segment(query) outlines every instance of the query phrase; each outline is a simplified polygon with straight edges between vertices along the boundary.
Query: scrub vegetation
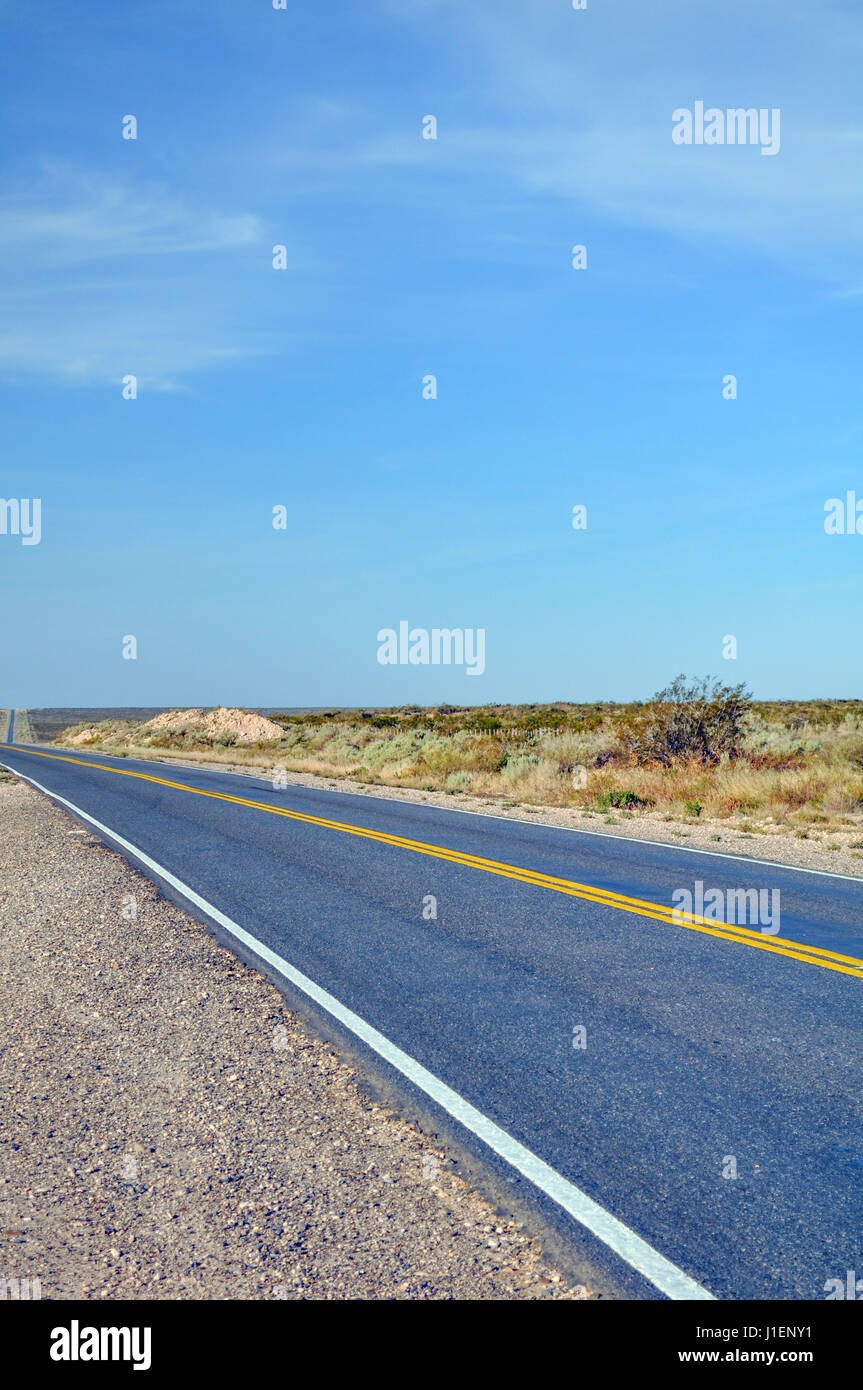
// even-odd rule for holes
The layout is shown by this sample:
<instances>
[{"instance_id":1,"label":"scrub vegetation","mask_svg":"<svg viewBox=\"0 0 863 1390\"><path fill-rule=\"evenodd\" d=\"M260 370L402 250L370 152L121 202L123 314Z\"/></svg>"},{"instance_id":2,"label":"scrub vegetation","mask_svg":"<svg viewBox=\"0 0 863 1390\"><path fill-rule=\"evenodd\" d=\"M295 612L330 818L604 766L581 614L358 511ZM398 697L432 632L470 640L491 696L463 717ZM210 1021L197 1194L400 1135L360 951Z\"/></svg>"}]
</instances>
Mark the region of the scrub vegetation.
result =
<instances>
[{"instance_id":1,"label":"scrub vegetation","mask_svg":"<svg viewBox=\"0 0 863 1390\"><path fill-rule=\"evenodd\" d=\"M300 772L390 786L459 793L520 805L579 807L588 815L615 811L632 820L649 811L682 821L734 818L750 834L764 828L793 830L803 838L817 830L863 830L863 702L830 700L754 702L744 687L679 677L645 703L499 705L469 708L449 706L297 712L266 710L276 737L250 742L250 711L219 710L202 720L203 710L177 712L169 722L111 719L68 726L55 741L62 745L144 756L180 756L186 759Z\"/></svg>"}]
</instances>

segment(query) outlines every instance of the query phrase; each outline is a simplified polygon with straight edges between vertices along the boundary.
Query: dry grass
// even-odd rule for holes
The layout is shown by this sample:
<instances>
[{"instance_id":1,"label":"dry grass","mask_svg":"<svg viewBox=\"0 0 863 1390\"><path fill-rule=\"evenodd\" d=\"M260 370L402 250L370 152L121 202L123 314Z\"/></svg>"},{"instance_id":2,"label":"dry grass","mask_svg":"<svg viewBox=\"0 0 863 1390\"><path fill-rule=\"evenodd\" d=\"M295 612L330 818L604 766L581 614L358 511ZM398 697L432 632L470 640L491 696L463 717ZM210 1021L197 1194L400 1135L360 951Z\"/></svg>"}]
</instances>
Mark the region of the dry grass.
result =
<instances>
[{"instance_id":1,"label":"dry grass","mask_svg":"<svg viewBox=\"0 0 863 1390\"><path fill-rule=\"evenodd\" d=\"M754 705L750 711L738 757L724 755L715 763L679 758L668 765L621 755L619 731L640 707L571 705L487 708L482 710L406 709L276 717L284 731L281 741L239 748L222 738L215 746L193 729L157 735L126 719L71 727L58 738L57 743L136 756L178 755L191 761L227 763L272 771L276 768L392 786L458 792L540 806L575 807L598 814L618 811L633 819L641 812L662 813L676 821L734 818L755 833L768 827L798 832L863 829L863 702Z\"/></svg>"}]
</instances>

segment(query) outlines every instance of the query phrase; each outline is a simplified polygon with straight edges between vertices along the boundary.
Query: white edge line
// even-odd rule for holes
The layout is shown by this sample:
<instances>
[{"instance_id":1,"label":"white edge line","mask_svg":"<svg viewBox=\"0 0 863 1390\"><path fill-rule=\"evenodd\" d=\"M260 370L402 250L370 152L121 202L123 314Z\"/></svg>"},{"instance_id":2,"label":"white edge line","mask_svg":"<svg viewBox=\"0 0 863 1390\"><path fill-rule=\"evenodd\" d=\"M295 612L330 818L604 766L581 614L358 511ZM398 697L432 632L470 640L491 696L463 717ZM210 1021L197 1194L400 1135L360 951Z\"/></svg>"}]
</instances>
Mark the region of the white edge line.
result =
<instances>
[{"instance_id":1,"label":"white edge line","mask_svg":"<svg viewBox=\"0 0 863 1390\"><path fill-rule=\"evenodd\" d=\"M536 828L590 836L608 841L622 841L678 852L689 853L753 864L852 882L863 886L863 875L841 874L827 870L820 870L723 851L689 847L626 835L617 835L571 826L558 826L524 818L504 816L488 811L476 811L454 806L428 806L422 802L404 801L399 798L360 792L341 791L337 788L309 787L302 783L290 784L314 792L334 792L338 795L386 801L392 804L420 806L425 809L498 820L502 822L522 824ZM247 777L269 785L269 779L252 773L232 772L202 764L193 764L160 759L122 759L109 754L92 753L92 757L106 757L118 762L160 765L166 767L176 766L195 771L214 772L218 775ZM20 751L27 751L27 745L20 745ZM7 745L17 750L18 744Z\"/></svg>"},{"instance_id":2,"label":"white edge line","mask_svg":"<svg viewBox=\"0 0 863 1390\"><path fill-rule=\"evenodd\" d=\"M265 945L137 847L68 800L12 767L8 769L89 823L143 863L308 996L538 1188L670 1300L715 1301L715 1297L587 1195L469 1103L464 1098L320 986Z\"/></svg>"}]
</instances>

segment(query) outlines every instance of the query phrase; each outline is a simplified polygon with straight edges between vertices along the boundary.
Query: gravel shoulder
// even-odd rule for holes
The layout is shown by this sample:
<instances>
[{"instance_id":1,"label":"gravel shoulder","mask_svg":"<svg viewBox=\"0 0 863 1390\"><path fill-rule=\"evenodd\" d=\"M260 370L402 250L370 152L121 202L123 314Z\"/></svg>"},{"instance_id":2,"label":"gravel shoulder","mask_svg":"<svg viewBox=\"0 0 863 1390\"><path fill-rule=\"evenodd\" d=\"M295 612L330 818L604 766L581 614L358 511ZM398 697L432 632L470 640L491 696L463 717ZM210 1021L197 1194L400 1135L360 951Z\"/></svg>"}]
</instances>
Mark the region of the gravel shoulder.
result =
<instances>
[{"instance_id":1,"label":"gravel shoulder","mask_svg":"<svg viewBox=\"0 0 863 1390\"><path fill-rule=\"evenodd\" d=\"M586 1290L569 1285L518 1223L503 1218L458 1175L454 1158L363 1091L355 1071L297 1019L271 984L216 943L206 929L161 897L157 888L42 795L3 773L0 785L0 988L4 1024L0 1054L0 1276L40 1281L43 1299L585 1299Z\"/></svg>"}]
</instances>

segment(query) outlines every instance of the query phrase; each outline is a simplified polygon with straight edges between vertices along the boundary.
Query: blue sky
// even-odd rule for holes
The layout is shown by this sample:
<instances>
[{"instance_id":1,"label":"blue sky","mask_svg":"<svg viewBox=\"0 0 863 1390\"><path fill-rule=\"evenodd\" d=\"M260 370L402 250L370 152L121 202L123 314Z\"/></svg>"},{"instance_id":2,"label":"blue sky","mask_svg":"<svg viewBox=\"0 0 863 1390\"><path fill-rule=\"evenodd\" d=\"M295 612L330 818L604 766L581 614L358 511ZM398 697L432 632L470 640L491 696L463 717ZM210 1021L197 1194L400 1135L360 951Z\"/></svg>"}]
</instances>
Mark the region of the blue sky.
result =
<instances>
[{"instance_id":1,"label":"blue sky","mask_svg":"<svg viewBox=\"0 0 863 1390\"><path fill-rule=\"evenodd\" d=\"M747 681L760 697L861 696L863 535L826 536L824 502L863 486L863 179L863 16L857 3L750 0L590 0L584 12L564 0L287 0L175 0L137 5L0 2L2 105L0 392L3 497L42 498L42 543L0 534L5 705L157 704L331 705L645 698L679 671ZM676 146L671 112L698 102L781 110L781 150L772 158L749 146ZM486 671L378 664L377 632L406 618L412 626L486 629ZM572 270L572 245L588 246L588 269ZM587 530L571 529L573 505L588 506ZM122 377L138 376L138 400L122 399ZM738 400L722 399L725 375L738 376ZM437 375L438 399L422 399L425 374ZM125 115L137 116L138 139L121 139ZM287 247L287 270L272 269L273 245ZM137 636L138 659L122 659L124 635ZM722 659L725 635L737 636L738 660ZM438 119L438 139L421 139L427 114ZM275 505L287 506L287 529L272 529Z\"/></svg>"}]
</instances>

